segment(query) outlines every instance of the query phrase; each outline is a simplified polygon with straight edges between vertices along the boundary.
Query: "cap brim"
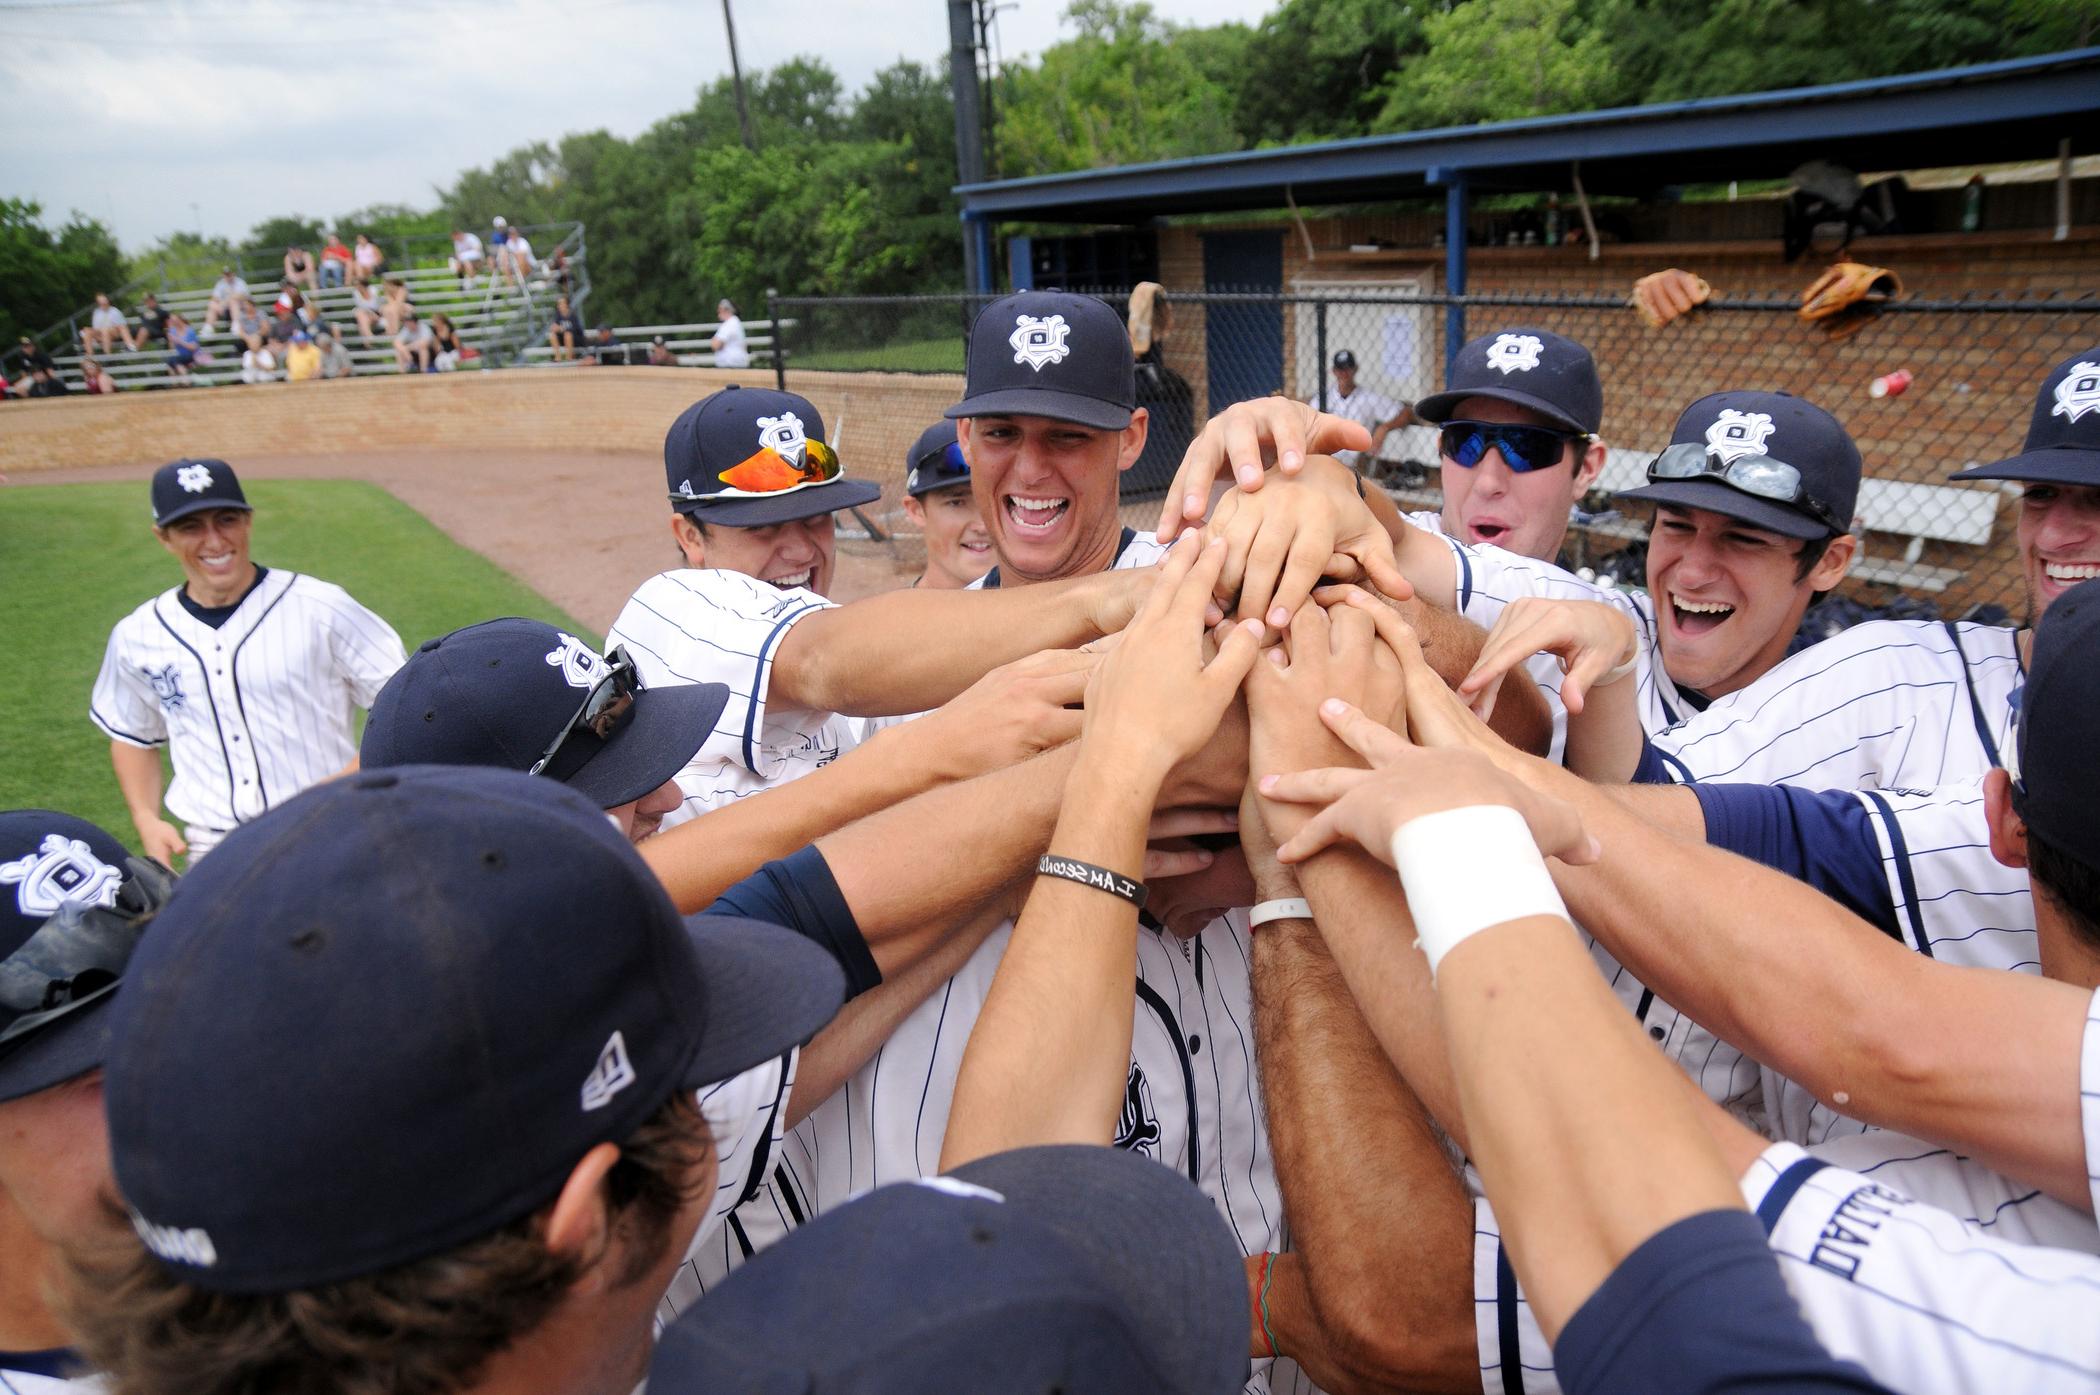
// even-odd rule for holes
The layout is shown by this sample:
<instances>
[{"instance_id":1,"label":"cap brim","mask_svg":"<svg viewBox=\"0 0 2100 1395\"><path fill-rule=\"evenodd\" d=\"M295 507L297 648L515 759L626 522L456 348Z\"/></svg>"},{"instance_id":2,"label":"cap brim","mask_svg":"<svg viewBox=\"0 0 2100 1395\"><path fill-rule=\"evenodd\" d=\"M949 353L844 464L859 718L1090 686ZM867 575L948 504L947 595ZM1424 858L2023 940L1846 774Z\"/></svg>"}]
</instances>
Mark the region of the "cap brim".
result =
<instances>
[{"instance_id":1,"label":"cap brim","mask_svg":"<svg viewBox=\"0 0 2100 1395\"><path fill-rule=\"evenodd\" d=\"M1713 480L1687 480L1658 481L1637 489L1617 493L1614 498L1695 508L1734 518L1752 526L1795 539L1812 540L1833 536L1832 530L1822 522L1780 504L1758 498Z\"/></svg>"},{"instance_id":2,"label":"cap brim","mask_svg":"<svg viewBox=\"0 0 2100 1395\"><path fill-rule=\"evenodd\" d=\"M966 474L936 476L929 480L924 479L916 486L907 488L907 496L915 498L957 486L968 486L972 478Z\"/></svg>"},{"instance_id":3,"label":"cap brim","mask_svg":"<svg viewBox=\"0 0 2100 1395\"><path fill-rule=\"evenodd\" d=\"M1413 412L1420 420L1439 425L1450 419L1463 401L1475 398L1485 398L1510 404L1539 414L1567 430L1589 434L1596 430L1595 425L1586 425L1569 417L1562 408L1534 395L1506 387L1477 387L1431 394L1413 403Z\"/></svg>"},{"instance_id":4,"label":"cap brim","mask_svg":"<svg viewBox=\"0 0 2100 1395\"><path fill-rule=\"evenodd\" d=\"M1966 469L1949 476L1955 480L2026 480L2100 488L2100 451L2066 447L2029 451L1991 463Z\"/></svg>"},{"instance_id":5,"label":"cap brim","mask_svg":"<svg viewBox=\"0 0 2100 1395\"><path fill-rule=\"evenodd\" d=\"M695 1089L731 1078L808 1041L836 1015L844 1000L844 974L831 954L808 939L779 926L732 917L701 914L686 918L685 925L705 989L703 1040L687 1070L685 1084Z\"/></svg>"},{"instance_id":6,"label":"cap brim","mask_svg":"<svg viewBox=\"0 0 2100 1395\"><path fill-rule=\"evenodd\" d=\"M110 1041L110 1017L106 1007L114 1000L112 993L108 994L0 1048L0 1102L15 1100L59 1085L103 1066L107 1058Z\"/></svg>"},{"instance_id":7,"label":"cap brim","mask_svg":"<svg viewBox=\"0 0 2100 1395\"><path fill-rule=\"evenodd\" d=\"M156 518L156 526L162 526L201 511L225 508L253 511L251 504L240 498L202 498L193 500L187 500L173 510Z\"/></svg>"},{"instance_id":8,"label":"cap brim","mask_svg":"<svg viewBox=\"0 0 2100 1395\"><path fill-rule=\"evenodd\" d=\"M813 517L874 502L880 497L880 486L868 480L841 479L772 496L679 502L673 507L700 521L728 527L759 527Z\"/></svg>"},{"instance_id":9,"label":"cap brim","mask_svg":"<svg viewBox=\"0 0 2100 1395\"><path fill-rule=\"evenodd\" d=\"M948 420L988 416L1038 416L1105 430L1121 430L1128 426L1134 414L1133 407L1082 395L1037 388L1010 388L966 398L943 413Z\"/></svg>"},{"instance_id":10,"label":"cap brim","mask_svg":"<svg viewBox=\"0 0 2100 1395\"><path fill-rule=\"evenodd\" d=\"M636 695L632 719L575 771L557 777L607 810L640 799L676 776L706 740L729 700L730 690L721 683L698 683L649 688Z\"/></svg>"}]
</instances>

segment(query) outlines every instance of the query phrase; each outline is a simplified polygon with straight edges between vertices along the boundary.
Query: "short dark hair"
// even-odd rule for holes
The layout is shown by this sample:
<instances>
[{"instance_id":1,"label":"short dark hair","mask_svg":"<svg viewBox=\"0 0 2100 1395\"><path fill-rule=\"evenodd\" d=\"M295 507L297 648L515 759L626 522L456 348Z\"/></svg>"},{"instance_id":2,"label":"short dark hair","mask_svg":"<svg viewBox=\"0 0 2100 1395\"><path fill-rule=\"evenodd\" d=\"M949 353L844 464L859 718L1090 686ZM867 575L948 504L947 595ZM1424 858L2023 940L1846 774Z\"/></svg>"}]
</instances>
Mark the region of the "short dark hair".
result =
<instances>
[{"instance_id":1,"label":"short dark hair","mask_svg":"<svg viewBox=\"0 0 2100 1395\"><path fill-rule=\"evenodd\" d=\"M2027 866L2033 891L2054 906L2070 923L2072 931L2087 948L2100 952L2100 869L2051 843L2029 826L2027 830ZM2012 800L2013 812L2025 821L2024 800L2015 785Z\"/></svg>"},{"instance_id":2,"label":"short dark hair","mask_svg":"<svg viewBox=\"0 0 2100 1395\"><path fill-rule=\"evenodd\" d=\"M1820 539L1812 539L1803 543L1796 555L1796 566L1794 580L1797 584L1805 580L1825 556L1838 535L1833 534Z\"/></svg>"}]
</instances>

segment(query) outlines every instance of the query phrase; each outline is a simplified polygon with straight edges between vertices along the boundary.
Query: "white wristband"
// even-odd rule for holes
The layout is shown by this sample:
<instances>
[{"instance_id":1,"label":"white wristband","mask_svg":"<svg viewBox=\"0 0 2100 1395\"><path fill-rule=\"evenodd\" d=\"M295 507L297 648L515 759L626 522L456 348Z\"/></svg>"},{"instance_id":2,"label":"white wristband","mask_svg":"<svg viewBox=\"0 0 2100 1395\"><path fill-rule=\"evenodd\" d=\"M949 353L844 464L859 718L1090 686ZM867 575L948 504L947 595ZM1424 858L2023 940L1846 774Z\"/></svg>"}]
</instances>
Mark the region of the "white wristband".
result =
<instances>
[{"instance_id":1,"label":"white wristband","mask_svg":"<svg viewBox=\"0 0 2100 1395\"><path fill-rule=\"evenodd\" d=\"M1312 920L1312 909L1308 900L1302 898L1286 898L1260 902L1253 907L1249 916L1250 928L1279 920L1289 919Z\"/></svg>"},{"instance_id":2,"label":"white wristband","mask_svg":"<svg viewBox=\"0 0 2100 1395\"><path fill-rule=\"evenodd\" d=\"M1633 673L1638 666L1641 654L1638 642L1631 656L1595 680L1591 685L1592 689L1599 688L1619 681Z\"/></svg>"},{"instance_id":3,"label":"white wristband","mask_svg":"<svg viewBox=\"0 0 2100 1395\"><path fill-rule=\"evenodd\" d=\"M1485 928L1519 919L1548 914L1566 919L1566 909L1522 814L1504 805L1476 805L1446 810L1409 820L1392 834L1391 849L1432 975L1452 947Z\"/></svg>"}]
</instances>

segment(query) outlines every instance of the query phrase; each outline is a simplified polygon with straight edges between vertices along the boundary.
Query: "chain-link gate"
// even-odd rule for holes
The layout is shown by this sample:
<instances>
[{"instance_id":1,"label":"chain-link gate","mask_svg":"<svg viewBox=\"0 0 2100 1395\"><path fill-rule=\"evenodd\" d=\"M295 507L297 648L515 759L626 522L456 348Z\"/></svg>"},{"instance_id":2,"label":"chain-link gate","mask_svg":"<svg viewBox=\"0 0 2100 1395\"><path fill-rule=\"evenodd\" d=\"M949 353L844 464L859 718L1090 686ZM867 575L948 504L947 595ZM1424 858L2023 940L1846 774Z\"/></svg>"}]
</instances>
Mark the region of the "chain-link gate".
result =
<instances>
[{"instance_id":1,"label":"chain-link gate","mask_svg":"<svg viewBox=\"0 0 2100 1395\"><path fill-rule=\"evenodd\" d=\"M1575 512L1564 560L1641 583L1646 514L1613 507L1612 492L1636 486L1685 405L1721 389L1780 390L1807 398L1837 415L1859 444L1867 471L1854 524L1864 543L1843 591L1862 604L1906 614L2023 614L2026 600L2015 541L2018 485L1948 484L1954 471L2018 451L2044 374L2061 359L2100 346L2100 296L1895 302L1846 339L1799 320L1793 300L1720 297L1685 319L1651 330L1624 301L1594 296L1175 292L1168 297L1169 317L1140 363L1139 400L1152 418L1146 453L1122 482L1126 502L1158 498L1196 427L1231 402L1274 393L1336 407L1335 355L1349 352L1361 417L1414 401L1441 386L1450 309L1469 336L1528 326L1554 331L1587 346L1597 360L1605 401L1602 433L1610 453L1599 485ZM783 384L806 394L845 381L831 374L899 375L861 381L846 454L854 472L892 485L902 479L902 447L960 395L969 326L988 296L771 300L769 314L794 321L781 372ZM1375 458L1358 462L1407 508L1436 508L1441 499L1435 432L1417 424L1388 432ZM1101 296L1123 314L1127 292ZM1130 507L1129 516L1149 519L1156 506Z\"/></svg>"}]
</instances>

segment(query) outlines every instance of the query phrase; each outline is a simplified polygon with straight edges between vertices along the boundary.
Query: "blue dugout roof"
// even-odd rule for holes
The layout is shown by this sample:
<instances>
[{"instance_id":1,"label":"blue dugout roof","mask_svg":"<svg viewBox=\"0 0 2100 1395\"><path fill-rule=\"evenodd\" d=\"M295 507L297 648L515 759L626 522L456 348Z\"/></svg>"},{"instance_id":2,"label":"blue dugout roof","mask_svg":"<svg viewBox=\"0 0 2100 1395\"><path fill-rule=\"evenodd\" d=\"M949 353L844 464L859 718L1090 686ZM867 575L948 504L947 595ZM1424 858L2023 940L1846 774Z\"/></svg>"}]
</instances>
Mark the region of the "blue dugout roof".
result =
<instances>
[{"instance_id":1,"label":"blue dugout roof","mask_svg":"<svg viewBox=\"0 0 2100 1395\"><path fill-rule=\"evenodd\" d=\"M965 219L1113 224L1143 223L1162 216L1282 207L1288 195L1301 205L1365 204L1420 196L1459 180L1476 192L1565 189L1576 161L1588 192L1644 195L1671 185L1785 177L1803 162L1822 157L1864 172L2056 157L2065 138L2076 155L2100 152L2100 46L2017 60L1822 86L1423 131L959 186Z\"/></svg>"}]
</instances>

